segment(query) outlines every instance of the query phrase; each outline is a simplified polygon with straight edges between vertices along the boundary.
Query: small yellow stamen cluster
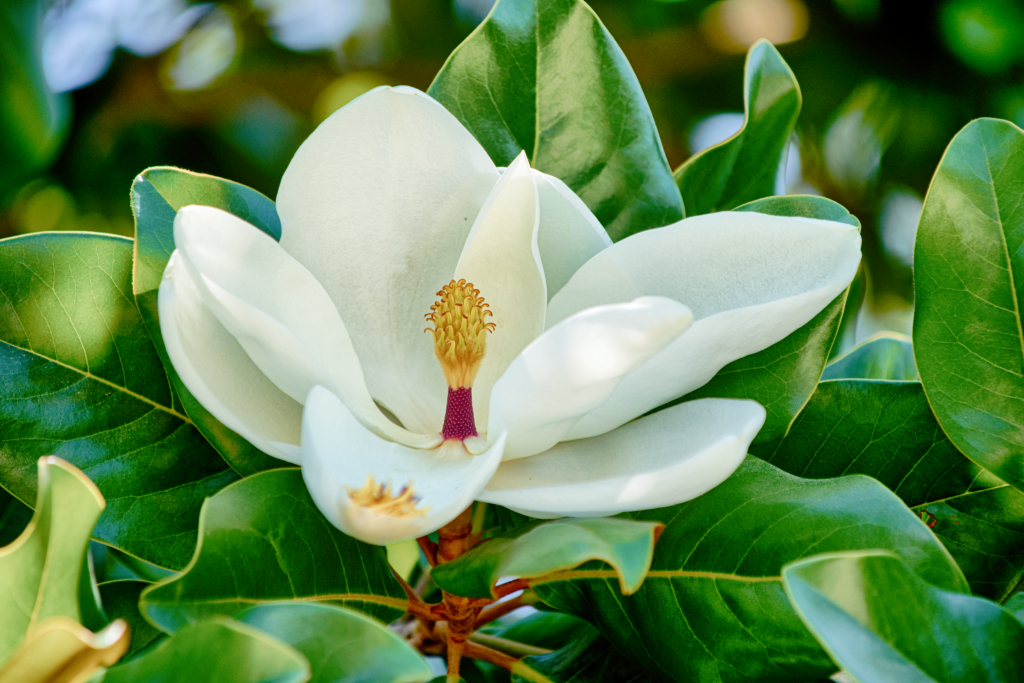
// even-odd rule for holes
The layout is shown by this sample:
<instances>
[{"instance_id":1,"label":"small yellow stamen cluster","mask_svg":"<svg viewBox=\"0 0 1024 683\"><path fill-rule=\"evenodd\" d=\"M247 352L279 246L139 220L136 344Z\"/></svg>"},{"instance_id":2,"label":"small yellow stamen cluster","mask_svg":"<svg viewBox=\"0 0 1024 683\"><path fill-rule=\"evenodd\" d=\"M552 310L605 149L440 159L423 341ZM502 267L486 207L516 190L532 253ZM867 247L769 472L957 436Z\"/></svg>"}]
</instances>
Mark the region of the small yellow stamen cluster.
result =
<instances>
[{"instance_id":1,"label":"small yellow stamen cluster","mask_svg":"<svg viewBox=\"0 0 1024 683\"><path fill-rule=\"evenodd\" d=\"M417 509L418 498L414 494L411 483L399 491L397 496L393 494L390 484L376 484L373 476L368 476L367 480L363 487L357 490L346 488L353 503L376 513L398 518L404 518L420 516L424 515L430 508Z\"/></svg>"},{"instance_id":2,"label":"small yellow stamen cluster","mask_svg":"<svg viewBox=\"0 0 1024 683\"><path fill-rule=\"evenodd\" d=\"M477 289L465 280L452 281L436 294L440 299L431 306L431 313L424 315L435 327L424 330L433 333L435 345L435 354L439 361L448 384L453 389L471 387L485 353L486 341L486 332L494 332L495 322L484 322L492 313Z\"/></svg>"}]
</instances>

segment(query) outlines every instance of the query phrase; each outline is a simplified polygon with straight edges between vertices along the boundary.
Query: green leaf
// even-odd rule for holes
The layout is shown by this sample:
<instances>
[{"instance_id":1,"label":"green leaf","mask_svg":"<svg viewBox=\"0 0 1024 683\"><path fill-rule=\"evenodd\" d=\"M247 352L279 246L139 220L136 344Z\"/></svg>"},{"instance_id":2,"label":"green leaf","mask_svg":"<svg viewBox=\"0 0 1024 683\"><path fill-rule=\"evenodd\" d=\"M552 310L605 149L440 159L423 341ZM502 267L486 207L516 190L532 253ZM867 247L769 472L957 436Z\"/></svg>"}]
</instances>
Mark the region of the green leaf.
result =
<instances>
[{"instance_id":1,"label":"green leaf","mask_svg":"<svg viewBox=\"0 0 1024 683\"><path fill-rule=\"evenodd\" d=\"M355 608L388 623L404 613L407 602L405 594L388 569L385 547L367 545L347 536L332 526L314 505L298 469L282 469L261 473L244 479L219 492L204 503L200 517L200 540L192 559L182 573L159 582L143 592L140 608L151 622L166 632L174 632L187 624L217 615L232 616L251 605L284 600L330 603Z\"/></svg>"},{"instance_id":2,"label":"green leaf","mask_svg":"<svg viewBox=\"0 0 1024 683\"><path fill-rule=\"evenodd\" d=\"M1024 132L1009 122L981 118L969 124L954 137L941 160L926 196L918 229L914 261L916 304L913 324L915 355L928 400L945 432L963 453L1019 490L1024 488L1024 340L1019 299L1024 292L1024 214L1018 211L1024 179Z\"/></svg>"},{"instance_id":3,"label":"green leaf","mask_svg":"<svg viewBox=\"0 0 1024 683\"><path fill-rule=\"evenodd\" d=\"M794 560L822 552L874 548L891 549L929 581L948 590L967 592L967 583L947 552L923 524L898 498L872 478L853 476L823 481L800 480L752 456L727 481L697 499L669 508L629 513L633 519L666 522L649 574L637 593L623 597L610 581L614 573L602 567L588 565L547 582L533 581L535 592L552 607L577 615L593 624L623 652L627 652L651 673L672 680L727 681L777 681L808 680L830 676L835 667L800 621L785 597L781 580L782 566Z\"/></svg>"},{"instance_id":4,"label":"green leaf","mask_svg":"<svg viewBox=\"0 0 1024 683\"><path fill-rule=\"evenodd\" d=\"M80 571L89 546L89 533L104 508L103 496L81 471L56 457L50 456L38 460L39 487L35 513L26 529L13 543L0 549L0 608L0 664L10 658L22 642L30 640L45 620L55 617L64 617L81 624L79 600Z\"/></svg>"},{"instance_id":5,"label":"green leaf","mask_svg":"<svg viewBox=\"0 0 1024 683\"><path fill-rule=\"evenodd\" d=\"M837 380L822 382L784 440L777 443L751 448L751 452L791 474L815 480L856 473L873 477L892 490L925 521L942 540L965 573L974 592L996 600L1004 598L1024 576L1024 496L965 457L949 441L936 422L919 383L863 380Z\"/></svg>"},{"instance_id":6,"label":"green leaf","mask_svg":"<svg viewBox=\"0 0 1024 683\"><path fill-rule=\"evenodd\" d=\"M237 616L238 621L254 627L295 648L309 660L312 672L310 683L332 683L339 681L378 683L420 683L433 677L433 673L423 657L387 627L362 614L330 605L302 603L277 603L252 607Z\"/></svg>"},{"instance_id":7,"label":"green leaf","mask_svg":"<svg viewBox=\"0 0 1024 683\"><path fill-rule=\"evenodd\" d=\"M830 363L825 369L822 375L822 380L844 379L873 379L880 380L913 381L919 378L914 360L912 340L905 335L892 332L882 332L859 345L843 356Z\"/></svg>"},{"instance_id":8,"label":"green leaf","mask_svg":"<svg viewBox=\"0 0 1024 683\"><path fill-rule=\"evenodd\" d=\"M548 522L535 523L491 539L450 562L436 566L430 575L442 589L459 596L481 598L496 597L491 589L501 577L533 578L571 569L591 560L600 560L611 565L618 577L622 594L631 594L639 588L650 565L655 544L662 527L659 523L638 523L628 520L609 518L587 519L564 518Z\"/></svg>"},{"instance_id":9,"label":"green leaf","mask_svg":"<svg viewBox=\"0 0 1024 683\"><path fill-rule=\"evenodd\" d=\"M512 666L512 683L645 683L653 679L612 648L606 639L593 630L584 637L550 654L528 656Z\"/></svg>"},{"instance_id":10,"label":"green leaf","mask_svg":"<svg viewBox=\"0 0 1024 683\"><path fill-rule=\"evenodd\" d=\"M280 239L281 227L274 203L263 195L245 186L215 177L167 167L154 167L146 170L134 180L131 192L136 227L133 290L143 320L173 386L176 400L206 438L238 473L245 475L287 465L281 461L261 452L236 433L222 424L191 395L174 370L163 343L159 324L158 291L165 267L174 249L173 222L177 211L184 206L195 204L216 207L238 216L275 238Z\"/></svg>"},{"instance_id":11,"label":"green leaf","mask_svg":"<svg viewBox=\"0 0 1024 683\"><path fill-rule=\"evenodd\" d=\"M302 683L309 680L310 670L308 662L298 651L252 627L227 619L220 618L187 626L145 654L109 669L102 678L94 679L89 683L205 683Z\"/></svg>"},{"instance_id":12,"label":"green leaf","mask_svg":"<svg viewBox=\"0 0 1024 683\"><path fill-rule=\"evenodd\" d=\"M186 563L194 543L201 500L237 478L174 403L169 381L131 297L132 240L108 235L77 233L43 233L0 240L0 311L0 363L5 377L0 386L0 484L29 505L36 495L36 460L52 453L79 467L103 493L108 505L92 533L94 538L160 566L178 568Z\"/></svg>"},{"instance_id":13,"label":"green leaf","mask_svg":"<svg viewBox=\"0 0 1024 683\"><path fill-rule=\"evenodd\" d=\"M770 442L783 437L815 389L838 333L847 295L845 291L805 325L774 345L726 365L705 385L674 403L702 398L730 398L755 400L763 405L767 412L766 422L755 438L754 444ZM800 196L766 198L738 207L736 211L751 211L772 215L805 217L842 222L859 227L859 221L840 205L822 197Z\"/></svg>"},{"instance_id":14,"label":"green leaf","mask_svg":"<svg viewBox=\"0 0 1024 683\"><path fill-rule=\"evenodd\" d=\"M802 619L837 663L861 683L917 682L969 683L1023 681L1019 658L1024 649L1024 625L1000 607L988 600L939 589L922 580L900 559L882 551L818 556L790 564L782 570L786 591Z\"/></svg>"},{"instance_id":15,"label":"green leaf","mask_svg":"<svg viewBox=\"0 0 1024 683\"><path fill-rule=\"evenodd\" d=\"M99 588L105 613L111 620L122 619L130 626L131 642L126 656L132 655L164 635L144 619L139 609L139 600L141 592L150 585L148 582L135 580L116 580L99 584Z\"/></svg>"},{"instance_id":16,"label":"green leaf","mask_svg":"<svg viewBox=\"0 0 1024 683\"><path fill-rule=\"evenodd\" d=\"M1024 593L1016 593L1002 606L1020 621L1024 624Z\"/></svg>"},{"instance_id":17,"label":"green leaf","mask_svg":"<svg viewBox=\"0 0 1024 683\"><path fill-rule=\"evenodd\" d=\"M614 239L677 221L683 217L683 206L664 153L650 109L632 69L617 44L589 6L580 0L500 0L483 23L452 53L427 91L465 125L499 166L507 166L524 149L535 169L562 179L583 200Z\"/></svg>"},{"instance_id":18,"label":"green leaf","mask_svg":"<svg viewBox=\"0 0 1024 683\"><path fill-rule=\"evenodd\" d=\"M7 545L20 535L28 524L34 510L0 487L0 547Z\"/></svg>"},{"instance_id":19,"label":"green leaf","mask_svg":"<svg viewBox=\"0 0 1024 683\"><path fill-rule=\"evenodd\" d=\"M562 649L579 640L587 638L591 633L597 633L593 626L575 616L558 612L536 612L508 626L490 630L485 627L486 633L523 644L554 650Z\"/></svg>"},{"instance_id":20,"label":"green leaf","mask_svg":"<svg viewBox=\"0 0 1024 683\"><path fill-rule=\"evenodd\" d=\"M732 209L747 202L775 194L775 179L780 159L787 151L802 103L800 90L792 71L772 44L762 39L749 48L745 65L744 88L745 121L742 128L726 141L695 154L674 172L675 179L682 195L687 214L691 216Z\"/></svg>"}]
</instances>

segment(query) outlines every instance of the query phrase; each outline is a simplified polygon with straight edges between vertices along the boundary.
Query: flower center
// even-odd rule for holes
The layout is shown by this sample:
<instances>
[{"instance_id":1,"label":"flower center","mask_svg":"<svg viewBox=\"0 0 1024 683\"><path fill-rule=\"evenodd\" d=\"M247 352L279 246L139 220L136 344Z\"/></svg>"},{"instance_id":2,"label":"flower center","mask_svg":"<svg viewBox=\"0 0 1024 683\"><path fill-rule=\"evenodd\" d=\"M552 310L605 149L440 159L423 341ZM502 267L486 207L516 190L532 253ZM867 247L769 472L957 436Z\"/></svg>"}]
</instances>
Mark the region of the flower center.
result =
<instances>
[{"instance_id":1,"label":"flower center","mask_svg":"<svg viewBox=\"0 0 1024 683\"><path fill-rule=\"evenodd\" d=\"M487 333L495 331L495 323L485 321L492 313L477 289L463 279L452 281L437 293L439 300L431 306L431 312L425 316L434 326L425 330L433 334L435 355L439 361L449 388L446 413L442 434L445 439L464 440L478 435L474 420L471 388L485 354Z\"/></svg>"},{"instance_id":2,"label":"flower center","mask_svg":"<svg viewBox=\"0 0 1024 683\"><path fill-rule=\"evenodd\" d=\"M367 481L361 489L346 488L353 503L379 514L401 518L423 516L430 508L416 509L420 499L414 495L412 483L401 488L396 496L392 491L390 484L376 484L373 476L368 476Z\"/></svg>"}]
</instances>

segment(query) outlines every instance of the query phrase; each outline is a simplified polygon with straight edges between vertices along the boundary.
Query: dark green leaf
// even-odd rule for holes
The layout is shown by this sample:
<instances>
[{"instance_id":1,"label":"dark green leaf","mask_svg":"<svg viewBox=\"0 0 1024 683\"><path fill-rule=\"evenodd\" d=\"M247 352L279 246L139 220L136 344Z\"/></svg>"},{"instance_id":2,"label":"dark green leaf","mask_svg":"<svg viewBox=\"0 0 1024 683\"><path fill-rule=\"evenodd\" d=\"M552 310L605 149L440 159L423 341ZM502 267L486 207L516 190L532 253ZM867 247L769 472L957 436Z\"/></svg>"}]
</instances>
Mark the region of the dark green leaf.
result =
<instances>
[{"instance_id":1,"label":"dark green leaf","mask_svg":"<svg viewBox=\"0 0 1024 683\"><path fill-rule=\"evenodd\" d=\"M822 375L822 380L845 379L868 379L906 381L913 381L919 378L914 360L912 343L909 337L894 332L883 332L866 341L827 366Z\"/></svg>"},{"instance_id":2,"label":"dark green leaf","mask_svg":"<svg viewBox=\"0 0 1024 683\"><path fill-rule=\"evenodd\" d=\"M631 594L639 588L649 567L661 525L656 523L639 523L615 518L581 519L566 518L517 528L508 534L493 538L452 561L435 567L431 576L442 589L460 596L482 598L492 597L492 588L497 580L503 577L533 578L571 569L590 560L600 560L611 565L619 579L619 587L623 594Z\"/></svg>"},{"instance_id":3,"label":"dark green leaf","mask_svg":"<svg viewBox=\"0 0 1024 683\"><path fill-rule=\"evenodd\" d=\"M219 618L187 626L143 655L108 669L102 677L92 679L91 683L302 683L309 680L310 672L309 664L298 651L254 628L228 619Z\"/></svg>"},{"instance_id":4,"label":"dark green leaf","mask_svg":"<svg viewBox=\"0 0 1024 683\"><path fill-rule=\"evenodd\" d=\"M774 345L726 365L706 385L686 395L682 400L702 398L730 398L755 400L766 408L768 418L753 443L770 442L783 437L815 389L836 338L843 315L847 295L845 291L805 325ZM839 204L821 197L789 196L763 199L738 207L737 211L752 211L770 215L806 217L841 222L859 227L859 221Z\"/></svg>"},{"instance_id":5,"label":"dark green leaf","mask_svg":"<svg viewBox=\"0 0 1024 683\"><path fill-rule=\"evenodd\" d=\"M876 481L859 475L823 481L798 479L752 456L725 482L703 496L675 507L632 513L631 518L667 523L656 548L652 568L640 590L632 596L620 596L609 569L587 565L546 583L534 582L534 590L551 606L578 615L598 627L621 651L630 654L651 673L665 680L786 682L828 677L836 669L789 605L780 580L783 564L821 552L874 548L888 549L900 554L922 577L943 588L966 593L967 583L945 549L901 501Z\"/></svg>"},{"instance_id":6,"label":"dark green leaf","mask_svg":"<svg viewBox=\"0 0 1024 683\"><path fill-rule=\"evenodd\" d=\"M40 485L34 514L28 526L14 543L0 549L0 646L0 664L6 661L24 640L30 640L46 619L64 617L81 624L80 593L80 572L89 544L89 533L104 507L104 501L98 490L81 472L57 457L40 458L38 465Z\"/></svg>"},{"instance_id":7,"label":"dark green leaf","mask_svg":"<svg viewBox=\"0 0 1024 683\"><path fill-rule=\"evenodd\" d=\"M920 578L900 559L887 553L871 552L816 556L793 563L783 568L783 580L788 595L804 621L833 659L861 683L921 682L968 683L1024 681L1024 671L1020 666L1020 656L1024 649L1024 625L991 601L935 588Z\"/></svg>"},{"instance_id":8,"label":"dark green leaf","mask_svg":"<svg viewBox=\"0 0 1024 683\"><path fill-rule=\"evenodd\" d=\"M0 385L0 483L27 504L35 498L36 459L53 453L79 467L101 490L108 505L92 533L96 539L161 566L177 568L185 564L195 543L199 508L203 499L237 478L174 403L168 379L131 296L132 240L107 235L76 233L44 233L0 240L0 295L5 304L0 310L0 363L5 379Z\"/></svg>"},{"instance_id":9,"label":"dark green leaf","mask_svg":"<svg viewBox=\"0 0 1024 683\"><path fill-rule=\"evenodd\" d=\"M652 680L646 673L640 670L629 660L616 651L599 633L593 631L586 636L550 654L529 656L514 664L512 670L512 681L516 683L639 683Z\"/></svg>"},{"instance_id":10,"label":"dark green leaf","mask_svg":"<svg viewBox=\"0 0 1024 683\"><path fill-rule=\"evenodd\" d=\"M1024 593L1015 593L1003 606L1006 610L1010 612L1020 621L1024 624Z\"/></svg>"},{"instance_id":11,"label":"dark green leaf","mask_svg":"<svg viewBox=\"0 0 1024 683\"><path fill-rule=\"evenodd\" d=\"M751 452L794 475L814 479L853 474L868 475L882 482L918 513L928 526L941 538L969 580L974 593L1001 600L1024 577L1024 496L964 457L946 437L935 420L919 383L860 380L838 380L822 383L783 441L755 448Z\"/></svg>"},{"instance_id":12,"label":"dark green leaf","mask_svg":"<svg viewBox=\"0 0 1024 683\"><path fill-rule=\"evenodd\" d=\"M141 592L151 584L147 582L134 580L118 580L100 584L99 588L102 599L104 610L110 620L123 619L128 623L131 635L130 647L125 656L128 657L164 635L155 628L144 619L139 610L139 600Z\"/></svg>"},{"instance_id":13,"label":"dark green leaf","mask_svg":"<svg viewBox=\"0 0 1024 683\"><path fill-rule=\"evenodd\" d=\"M747 202L775 194L775 178L780 160L787 151L802 104L801 93L794 75L779 53L769 42L762 40L752 46L747 54L744 88L745 118L742 129L727 140L694 155L675 171L675 177L682 195L687 214L691 216L732 209Z\"/></svg>"},{"instance_id":14,"label":"dark green leaf","mask_svg":"<svg viewBox=\"0 0 1024 683\"><path fill-rule=\"evenodd\" d=\"M295 648L309 660L312 672L310 683L417 683L429 680L433 675L424 658L385 626L359 613L330 605L302 603L279 603L255 606L237 615L237 620L254 627Z\"/></svg>"},{"instance_id":15,"label":"dark green leaf","mask_svg":"<svg viewBox=\"0 0 1024 683\"><path fill-rule=\"evenodd\" d=\"M528 645L554 650L561 649L596 632L593 626L575 616L557 612L537 612L520 620L509 626L489 631L492 635Z\"/></svg>"},{"instance_id":16,"label":"dark green leaf","mask_svg":"<svg viewBox=\"0 0 1024 683\"><path fill-rule=\"evenodd\" d=\"M20 535L28 524L33 512L31 507L27 506L7 491L0 488L0 547L7 545Z\"/></svg>"},{"instance_id":17,"label":"dark green leaf","mask_svg":"<svg viewBox=\"0 0 1024 683\"><path fill-rule=\"evenodd\" d=\"M276 239L280 239L281 227L274 203L263 195L245 186L218 178L174 168L158 167L148 169L138 176L132 186L132 204L136 226L133 290L142 318L173 386L176 404L194 421L195 425L231 466L243 476L268 469L285 466L284 462L263 453L217 420L188 392L170 363L160 332L158 308L158 291L165 267L174 249L173 221L177 211L184 206L195 204L215 207L229 212L247 221Z\"/></svg>"},{"instance_id":18,"label":"dark green leaf","mask_svg":"<svg viewBox=\"0 0 1024 683\"><path fill-rule=\"evenodd\" d=\"M157 583L143 593L140 607L151 622L169 633L213 615L232 616L253 604L294 599L306 602L326 602L357 609L388 623L405 612L406 596L390 572L384 547L367 545L341 533L324 518L311 499L298 469L284 469L265 472L243 479L206 500L200 516L200 540L190 564L180 574Z\"/></svg>"},{"instance_id":19,"label":"dark green leaf","mask_svg":"<svg viewBox=\"0 0 1024 683\"><path fill-rule=\"evenodd\" d=\"M535 169L560 178L578 194L615 239L682 219L683 205L673 179L648 104L626 58L590 7L580 0L501 0L482 24L451 54L428 91L469 129L498 165L507 165L524 149Z\"/></svg>"},{"instance_id":20,"label":"dark green leaf","mask_svg":"<svg viewBox=\"0 0 1024 683\"><path fill-rule=\"evenodd\" d=\"M916 299L914 342L917 365L931 406L947 435L967 456L1018 489L1024 489L1024 339L1019 301L1024 291L1024 215L1018 210L1024 179L1024 132L1009 122L981 118L967 125L951 142L940 163L927 194L918 229L914 262Z\"/></svg>"}]
</instances>

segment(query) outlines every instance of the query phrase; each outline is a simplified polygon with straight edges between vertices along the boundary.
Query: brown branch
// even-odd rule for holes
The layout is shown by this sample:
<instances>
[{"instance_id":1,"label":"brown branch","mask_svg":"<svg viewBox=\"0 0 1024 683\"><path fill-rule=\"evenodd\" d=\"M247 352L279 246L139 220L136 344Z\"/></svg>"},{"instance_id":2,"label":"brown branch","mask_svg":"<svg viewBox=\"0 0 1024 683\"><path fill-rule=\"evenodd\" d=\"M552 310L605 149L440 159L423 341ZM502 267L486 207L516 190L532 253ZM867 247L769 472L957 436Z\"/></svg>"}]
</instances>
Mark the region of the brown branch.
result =
<instances>
[{"instance_id":1,"label":"brown branch","mask_svg":"<svg viewBox=\"0 0 1024 683\"><path fill-rule=\"evenodd\" d=\"M427 536L417 537L416 540L431 566L436 566L437 562L437 550L438 546Z\"/></svg>"},{"instance_id":2,"label":"brown branch","mask_svg":"<svg viewBox=\"0 0 1024 683\"><path fill-rule=\"evenodd\" d=\"M478 617L474 624L474 629L477 629L491 622L504 616L525 605L524 598L526 594L524 593L520 595L505 601L496 604L484 610Z\"/></svg>"},{"instance_id":3,"label":"brown branch","mask_svg":"<svg viewBox=\"0 0 1024 683\"><path fill-rule=\"evenodd\" d=\"M511 671L513 665L518 661L518 659L483 645L471 641L467 641L464 646L464 654L468 657L481 660L490 663Z\"/></svg>"},{"instance_id":4,"label":"brown branch","mask_svg":"<svg viewBox=\"0 0 1024 683\"><path fill-rule=\"evenodd\" d=\"M493 591L497 598L499 599L518 591L528 589L530 586L529 580L525 579L515 579L515 580L496 586Z\"/></svg>"}]
</instances>

